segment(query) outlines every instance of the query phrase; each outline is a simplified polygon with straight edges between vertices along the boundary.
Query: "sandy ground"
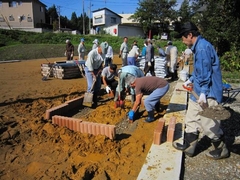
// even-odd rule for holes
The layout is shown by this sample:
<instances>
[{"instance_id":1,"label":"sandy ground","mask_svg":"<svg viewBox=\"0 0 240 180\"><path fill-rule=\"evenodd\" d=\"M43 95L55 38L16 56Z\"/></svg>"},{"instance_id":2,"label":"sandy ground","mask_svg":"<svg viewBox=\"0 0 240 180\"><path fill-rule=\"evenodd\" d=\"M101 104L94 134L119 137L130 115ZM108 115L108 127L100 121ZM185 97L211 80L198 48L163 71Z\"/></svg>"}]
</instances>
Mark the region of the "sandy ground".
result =
<instances>
[{"instance_id":1,"label":"sandy ground","mask_svg":"<svg viewBox=\"0 0 240 180\"><path fill-rule=\"evenodd\" d=\"M94 136L72 131L64 127L59 128L58 126L51 124L51 121L45 120L45 111L50 108L61 104L66 101L80 96L85 92L87 83L84 78L64 80L52 78L46 81L42 81L41 71L40 67L42 63L47 63L46 59L39 59L10 63L4 63L0 64L0 98L0 161L0 179L93 179L98 180L113 179L126 180L136 179L140 171L153 140L153 132L157 122L149 123L144 123L147 114L144 110L142 115L138 120L134 127L130 128L115 140L111 140L103 136ZM127 101L125 109L115 108L112 100L109 100L92 111L89 115L84 118L90 121L112 124L117 124L123 119L131 106ZM160 113L155 113L156 118L162 117L169 102L171 95L171 91L161 100L162 110ZM120 67L121 61L116 56L113 61ZM58 58L56 59L47 59L51 62L63 60L65 58ZM101 97L103 99L109 97L106 94ZM170 85L173 89L174 83Z\"/></svg>"}]
</instances>

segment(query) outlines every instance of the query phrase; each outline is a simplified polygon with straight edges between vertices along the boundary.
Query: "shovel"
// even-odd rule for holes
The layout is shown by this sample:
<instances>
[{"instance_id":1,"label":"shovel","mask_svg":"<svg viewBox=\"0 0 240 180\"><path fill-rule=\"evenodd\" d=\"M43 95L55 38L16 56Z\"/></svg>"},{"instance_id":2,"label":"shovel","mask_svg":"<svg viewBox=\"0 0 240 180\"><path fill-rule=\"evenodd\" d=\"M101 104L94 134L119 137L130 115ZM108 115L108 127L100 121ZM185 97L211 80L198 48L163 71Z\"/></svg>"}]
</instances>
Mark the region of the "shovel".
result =
<instances>
[{"instance_id":1,"label":"shovel","mask_svg":"<svg viewBox=\"0 0 240 180\"><path fill-rule=\"evenodd\" d=\"M215 120L224 120L228 119L231 115L231 113L225 108L220 104L220 105L208 107L208 104L206 103L201 102L200 105L202 107L203 111L202 111L197 114L205 117L208 118ZM183 85L183 88L187 90L188 92L192 93L194 97L198 100L199 98L199 96L194 92L192 87L190 86L187 87Z\"/></svg>"},{"instance_id":2,"label":"shovel","mask_svg":"<svg viewBox=\"0 0 240 180\"><path fill-rule=\"evenodd\" d=\"M83 105L88 107L92 107L93 101L93 95L92 91L94 87L96 80L94 80L92 86L90 90L90 92L85 92L83 101Z\"/></svg>"},{"instance_id":3,"label":"shovel","mask_svg":"<svg viewBox=\"0 0 240 180\"><path fill-rule=\"evenodd\" d=\"M122 107L120 108L124 108L125 102L122 100L121 99L120 84L118 84L118 98L116 102L115 103L115 108ZM120 82L120 78L118 77L119 82Z\"/></svg>"}]
</instances>

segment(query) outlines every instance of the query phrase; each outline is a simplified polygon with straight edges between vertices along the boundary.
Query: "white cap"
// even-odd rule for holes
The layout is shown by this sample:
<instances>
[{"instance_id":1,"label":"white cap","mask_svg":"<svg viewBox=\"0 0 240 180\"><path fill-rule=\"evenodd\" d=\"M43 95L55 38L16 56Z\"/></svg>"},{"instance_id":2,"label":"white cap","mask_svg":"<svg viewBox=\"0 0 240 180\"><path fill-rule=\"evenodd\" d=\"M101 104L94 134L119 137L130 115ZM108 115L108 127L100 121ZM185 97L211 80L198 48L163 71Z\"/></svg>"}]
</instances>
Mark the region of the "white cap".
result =
<instances>
[{"instance_id":1,"label":"white cap","mask_svg":"<svg viewBox=\"0 0 240 180\"><path fill-rule=\"evenodd\" d=\"M98 44L99 43L98 39L96 39L92 42Z\"/></svg>"},{"instance_id":2,"label":"white cap","mask_svg":"<svg viewBox=\"0 0 240 180\"><path fill-rule=\"evenodd\" d=\"M128 72L125 78L125 84L129 85L133 83L136 79L137 78L133 75L129 73Z\"/></svg>"}]
</instances>

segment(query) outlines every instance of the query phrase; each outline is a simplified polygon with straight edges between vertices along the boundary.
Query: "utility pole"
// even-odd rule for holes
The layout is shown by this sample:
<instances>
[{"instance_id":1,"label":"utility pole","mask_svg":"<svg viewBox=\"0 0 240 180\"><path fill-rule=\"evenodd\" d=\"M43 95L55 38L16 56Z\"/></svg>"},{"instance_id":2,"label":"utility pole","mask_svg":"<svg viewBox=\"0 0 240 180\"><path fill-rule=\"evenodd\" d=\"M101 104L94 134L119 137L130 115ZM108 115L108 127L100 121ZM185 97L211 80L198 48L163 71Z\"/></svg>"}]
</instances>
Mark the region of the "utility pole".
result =
<instances>
[{"instance_id":1,"label":"utility pole","mask_svg":"<svg viewBox=\"0 0 240 180\"><path fill-rule=\"evenodd\" d=\"M84 13L84 0L83 1L83 35L85 35L85 21L84 18L85 20Z\"/></svg>"},{"instance_id":2,"label":"utility pole","mask_svg":"<svg viewBox=\"0 0 240 180\"><path fill-rule=\"evenodd\" d=\"M91 4L91 0L90 0L89 11L89 35L91 32L91 7L94 5Z\"/></svg>"},{"instance_id":3,"label":"utility pole","mask_svg":"<svg viewBox=\"0 0 240 180\"><path fill-rule=\"evenodd\" d=\"M60 33L60 26L61 28L60 23L60 6L57 6L57 11L59 22L59 28L58 29Z\"/></svg>"}]
</instances>

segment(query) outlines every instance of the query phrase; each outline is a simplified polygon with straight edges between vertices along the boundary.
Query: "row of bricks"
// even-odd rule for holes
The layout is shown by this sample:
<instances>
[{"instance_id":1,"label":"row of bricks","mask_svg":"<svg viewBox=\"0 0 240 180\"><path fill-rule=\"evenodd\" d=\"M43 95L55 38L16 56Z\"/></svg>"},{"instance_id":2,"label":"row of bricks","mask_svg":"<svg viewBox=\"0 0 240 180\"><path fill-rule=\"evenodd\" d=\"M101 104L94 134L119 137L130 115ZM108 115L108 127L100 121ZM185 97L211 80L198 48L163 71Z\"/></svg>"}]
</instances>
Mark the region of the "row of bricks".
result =
<instances>
[{"instance_id":1,"label":"row of bricks","mask_svg":"<svg viewBox=\"0 0 240 180\"><path fill-rule=\"evenodd\" d=\"M104 135L111 139L115 139L116 132L116 128L115 125L111 125L96 123L91 122L83 121L79 119L60 116L56 115L52 117L52 124L56 124L59 126L64 126L70 129L70 130L77 131L82 133L86 133L94 135Z\"/></svg>"},{"instance_id":2,"label":"row of bricks","mask_svg":"<svg viewBox=\"0 0 240 180\"><path fill-rule=\"evenodd\" d=\"M162 141L164 127L165 125L165 120L164 118L160 118L156 127L154 131L153 143L157 145L160 145ZM167 142L173 142L174 138L174 134L176 122L176 117L172 116L169 121L167 132Z\"/></svg>"},{"instance_id":3,"label":"row of bricks","mask_svg":"<svg viewBox=\"0 0 240 180\"><path fill-rule=\"evenodd\" d=\"M83 97L85 96L82 96L78 97L74 99L67 101L64 103L60 105L47 110L46 111L45 117L46 119L50 119L53 117L51 116L58 115L66 115L64 114L68 112L68 111L73 109L77 107L81 107L83 102Z\"/></svg>"}]
</instances>

